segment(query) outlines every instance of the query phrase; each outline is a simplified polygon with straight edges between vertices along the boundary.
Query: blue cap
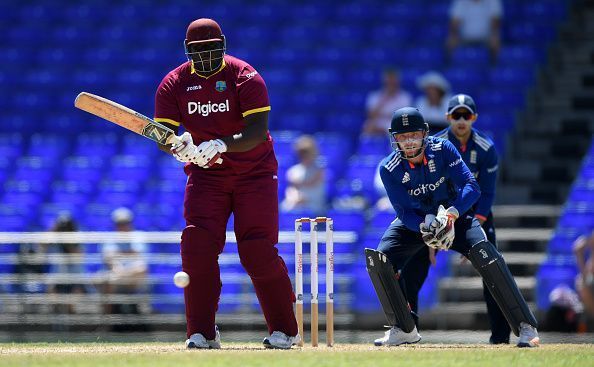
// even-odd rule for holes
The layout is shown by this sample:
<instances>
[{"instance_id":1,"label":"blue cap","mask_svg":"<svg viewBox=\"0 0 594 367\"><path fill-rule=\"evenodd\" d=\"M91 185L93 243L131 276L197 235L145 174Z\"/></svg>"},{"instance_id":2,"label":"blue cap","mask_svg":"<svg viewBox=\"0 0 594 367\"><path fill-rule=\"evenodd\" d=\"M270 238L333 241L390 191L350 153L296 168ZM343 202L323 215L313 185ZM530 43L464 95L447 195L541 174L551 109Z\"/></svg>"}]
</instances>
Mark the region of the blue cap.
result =
<instances>
[{"instance_id":1,"label":"blue cap","mask_svg":"<svg viewBox=\"0 0 594 367\"><path fill-rule=\"evenodd\" d=\"M454 111L459 108L464 108L468 109L471 113L476 114L477 112L475 103L472 97L468 95L464 94L458 94L449 99L447 113L450 114Z\"/></svg>"}]
</instances>

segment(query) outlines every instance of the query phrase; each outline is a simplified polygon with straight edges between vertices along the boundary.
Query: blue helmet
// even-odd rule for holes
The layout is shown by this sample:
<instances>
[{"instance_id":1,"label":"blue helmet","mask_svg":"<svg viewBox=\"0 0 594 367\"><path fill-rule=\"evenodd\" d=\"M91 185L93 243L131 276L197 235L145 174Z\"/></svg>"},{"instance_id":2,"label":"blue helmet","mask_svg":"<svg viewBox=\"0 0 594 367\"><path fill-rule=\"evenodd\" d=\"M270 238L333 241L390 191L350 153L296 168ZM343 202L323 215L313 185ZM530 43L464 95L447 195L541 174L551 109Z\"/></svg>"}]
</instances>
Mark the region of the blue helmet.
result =
<instances>
[{"instance_id":1,"label":"blue helmet","mask_svg":"<svg viewBox=\"0 0 594 367\"><path fill-rule=\"evenodd\" d=\"M391 122L391 126L388 130L392 141L392 147L401 153L402 157L406 159L412 159L417 157L422 154L426 145L427 136L429 131L429 126L418 109L411 107L405 107L397 110L393 115ZM412 156L407 156L403 149L399 145L396 139L396 135L411 132L416 132L421 130L424 134L424 135L420 149Z\"/></svg>"},{"instance_id":2,"label":"blue helmet","mask_svg":"<svg viewBox=\"0 0 594 367\"><path fill-rule=\"evenodd\" d=\"M416 131L429 131L429 127L424 118L418 109L411 107L405 107L399 109L393 114L391 122L391 126L388 130L391 135L404 133Z\"/></svg>"}]
</instances>

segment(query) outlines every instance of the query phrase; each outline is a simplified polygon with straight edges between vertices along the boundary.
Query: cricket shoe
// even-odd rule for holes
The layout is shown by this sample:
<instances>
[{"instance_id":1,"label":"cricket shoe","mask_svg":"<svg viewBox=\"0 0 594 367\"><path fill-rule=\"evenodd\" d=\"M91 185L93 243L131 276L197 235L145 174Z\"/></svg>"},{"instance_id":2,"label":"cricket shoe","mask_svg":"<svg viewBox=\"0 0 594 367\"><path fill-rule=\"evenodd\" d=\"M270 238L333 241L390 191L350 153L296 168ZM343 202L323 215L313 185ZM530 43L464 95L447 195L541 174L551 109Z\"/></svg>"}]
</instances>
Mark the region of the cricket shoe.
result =
<instances>
[{"instance_id":1,"label":"cricket shoe","mask_svg":"<svg viewBox=\"0 0 594 367\"><path fill-rule=\"evenodd\" d=\"M293 336L289 336L279 331L275 331L268 337L264 338L263 342L264 348L275 349L289 349L300 341L300 335Z\"/></svg>"},{"instance_id":2,"label":"cricket shoe","mask_svg":"<svg viewBox=\"0 0 594 367\"><path fill-rule=\"evenodd\" d=\"M540 342L537 330L536 328L529 324L521 321L520 326L520 331L519 340L516 346L520 348L531 347L538 347Z\"/></svg>"},{"instance_id":3,"label":"cricket shoe","mask_svg":"<svg viewBox=\"0 0 594 367\"><path fill-rule=\"evenodd\" d=\"M212 340L207 340L202 334L198 333L192 334L189 339L186 340L185 344L188 349L220 349L221 345L220 334L217 326L215 326L215 338Z\"/></svg>"},{"instance_id":4,"label":"cricket shoe","mask_svg":"<svg viewBox=\"0 0 594 367\"><path fill-rule=\"evenodd\" d=\"M403 344L413 344L418 342L421 340L421 336L419 335L416 326L412 331L408 333L405 332L401 329L395 326L387 330L383 338L376 339L374 342L374 346L397 346Z\"/></svg>"}]
</instances>

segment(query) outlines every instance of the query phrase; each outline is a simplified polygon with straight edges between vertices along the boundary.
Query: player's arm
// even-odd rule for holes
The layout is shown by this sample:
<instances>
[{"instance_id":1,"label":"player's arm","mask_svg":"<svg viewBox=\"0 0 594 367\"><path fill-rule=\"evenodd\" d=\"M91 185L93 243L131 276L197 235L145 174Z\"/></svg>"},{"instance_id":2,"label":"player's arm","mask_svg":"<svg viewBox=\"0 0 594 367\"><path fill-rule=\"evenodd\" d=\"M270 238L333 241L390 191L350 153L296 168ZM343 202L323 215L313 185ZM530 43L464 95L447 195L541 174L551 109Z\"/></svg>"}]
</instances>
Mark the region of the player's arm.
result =
<instances>
[{"instance_id":1,"label":"player's arm","mask_svg":"<svg viewBox=\"0 0 594 367\"><path fill-rule=\"evenodd\" d=\"M486 154L485 160L482 164L479 173L480 180L479 184L481 192L481 195L477 202L475 213L475 216L483 223L487 218L491 210L494 201L498 167L498 162L497 153L493 145L491 146Z\"/></svg>"},{"instance_id":2,"label":"player's arm","mask_svg":"<svg viewBox=\"0 0 594 367\"><path fill-rule=\"evenodd\" d=\"M586 250L594 240L592 236L581 235L574 242L573 247L573 251L576 258L576 263L581 274L583 280L587 272L585 254Z\"/></svg>"},{"instance_id":3,"label":"player's arm","mask_svg":"<svg viewBox=\"0 0 594 367\"><path fill-rule=\"evenodd\" d=\"M227 146L227 152L244 152L252 149L261 143L267 140L268 136L268 119L269 111L264 111L246 115L244 119L247 125L241 132L232 136L225 137L221 139Z\"/></svg>"},{"instance_id":4,"label":"player's arm","mask_svg":"<svg viewBox=\"0 0 594 367\"><path fill-rule=\"evenodd\" d=\"M155 107L154 120L159 123L173 130L177 136L181 122L181 114L177 102L175 91L175 79L169 75L167 75L162 80L155 94ZM171 155L171 144L166 145L158 144L159 149Z\"/></svg>"},{"instance_id":5,"label":"player's arm","mask_svg":"<svg viewBox=\"0 0 594 367\"><path fill-rule=\"evenodd\" d=\"M409 196L405 188L401 183L394 179L391 173L383 166L380 169L380 176L386 190L389 199L397 214L397 216L404 224L407 228L415 232L419 232L419 227L423 220L420 216L415 213Z\"/></svg>"},{"instance_id":6,"label":"player's arm","mask_svg":"<svg viewBox=\"0 0 594 367\"><path fill-rule=\"evenodd\" d=\"M460 215L469 210L475 203L481 195L481 191L479 185L457 150L450 141L444 140L443 145L444 161L450 171L450 177L459 189L457 197L453 204L454 207Z\"/></svg>"}]
</instances>

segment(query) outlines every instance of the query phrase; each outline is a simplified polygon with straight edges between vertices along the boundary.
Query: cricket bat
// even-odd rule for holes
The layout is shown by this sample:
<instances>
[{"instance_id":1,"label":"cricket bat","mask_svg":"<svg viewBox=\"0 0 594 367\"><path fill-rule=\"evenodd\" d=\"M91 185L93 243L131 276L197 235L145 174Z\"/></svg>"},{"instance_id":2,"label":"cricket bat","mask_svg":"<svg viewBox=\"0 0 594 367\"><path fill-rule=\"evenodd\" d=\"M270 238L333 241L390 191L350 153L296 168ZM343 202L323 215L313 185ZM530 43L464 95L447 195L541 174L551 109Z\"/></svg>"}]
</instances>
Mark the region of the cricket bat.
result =
<instances>
[{"instance_id":1,"label":"cricket bat","mask_svg":"<svg viewBox=\"0 0 594 367\"><path fill-rule=\"evenodd\" d=\"M86 92L81 92L76 98L74 103L75 107L102 118L163 145L172 144L178 144L181 142L173 130L127 107L105 98ZM222 163L222 159L219 158L216 163Z\"/></svg>"}]
</instances>

